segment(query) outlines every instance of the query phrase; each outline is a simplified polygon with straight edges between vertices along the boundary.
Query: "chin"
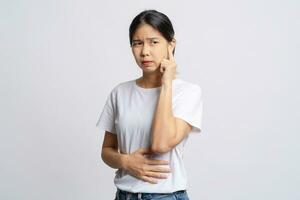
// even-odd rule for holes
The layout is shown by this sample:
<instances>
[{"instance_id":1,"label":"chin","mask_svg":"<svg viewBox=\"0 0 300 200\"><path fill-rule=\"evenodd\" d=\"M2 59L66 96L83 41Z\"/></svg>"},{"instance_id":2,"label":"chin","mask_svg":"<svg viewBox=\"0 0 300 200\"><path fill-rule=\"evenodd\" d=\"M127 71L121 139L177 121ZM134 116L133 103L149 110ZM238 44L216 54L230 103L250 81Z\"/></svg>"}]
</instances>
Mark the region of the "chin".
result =
<instances>
[{"instance_id":1,"label":"chin","mask_svg":"<svg viewBox=\"0 0 300 200\"><path fill-rule=\"evenodd\" d=\"M146 67L144 67L142 68L143 72L148 73L155 73L155 74L161 71L157 68L151 67L144 68Z\"/></svg>"}]
</instances>

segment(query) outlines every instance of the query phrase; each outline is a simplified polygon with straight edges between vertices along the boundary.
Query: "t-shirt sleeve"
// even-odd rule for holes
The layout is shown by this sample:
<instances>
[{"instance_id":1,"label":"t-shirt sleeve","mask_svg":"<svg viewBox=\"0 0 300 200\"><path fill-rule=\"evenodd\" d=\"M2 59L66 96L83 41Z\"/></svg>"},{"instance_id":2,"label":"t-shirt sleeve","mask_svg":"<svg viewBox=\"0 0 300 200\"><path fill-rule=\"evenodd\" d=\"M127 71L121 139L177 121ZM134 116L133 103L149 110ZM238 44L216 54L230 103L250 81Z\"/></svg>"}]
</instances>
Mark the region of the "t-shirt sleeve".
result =
<instances>
[{"instance_id":1,"label":"t-shirt sleeve","mask_svg":"<svg viewBox=\"0 0 300 200\"><path fill-rule=\"evenodd\" d=\"M192 87L194 88L189 88L182 92L178 98L174 101L173 112L174 117L179 118L185 121L191 125L192 125L192 129L190 133L200 133L202 130L202 118L203 106L202 91L201 87L197 85L198 86Z\"/></svg>"},{"instance_id":2,"label":"t-shirt sleeve","mask_svg":"<svg viewBox=\"0 0 300 200\"><path fill-rule=\"evenodd\" d=\"M116 134L115 124L116 108L115 110L116 105L115 104L116 102L115 97L115 93L113 89L108 96L105 104L98 120L95 126L105 131L107 131Z\"/></svg>"}]
</instances>

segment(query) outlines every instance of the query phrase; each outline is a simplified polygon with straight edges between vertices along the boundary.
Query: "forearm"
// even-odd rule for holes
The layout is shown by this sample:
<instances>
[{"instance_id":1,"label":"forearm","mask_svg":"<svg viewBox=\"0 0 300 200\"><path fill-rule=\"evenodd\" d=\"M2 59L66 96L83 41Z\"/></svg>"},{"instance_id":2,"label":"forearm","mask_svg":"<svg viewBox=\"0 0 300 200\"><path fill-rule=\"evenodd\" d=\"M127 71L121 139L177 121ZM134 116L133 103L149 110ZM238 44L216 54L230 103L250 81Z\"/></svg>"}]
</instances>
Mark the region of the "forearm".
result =
<instances>
[{"instance_id":1,"label":"forearm","mask_svg":"<svg viewBox=\"0 0 300 200\"><path fill-rule=\"evenodd\" d=\"M170 147L170 141L171 141L175 138L176 134L176 124L175 119L173 115L172 108L172 81L169 81L169 82L162 84L161 90L158 101L155 114L153 119L152 126L152 135L151 146L153 151L160 152L167 151Z\"/></svg>"},{"instance_id":2,"label":"forearm","mask_svg":"<svg viewBox=\"0 0 300 200\"><path fill-rule=\"evenodd\" d=\"M127 154L123 154L119 153L117 149L110 147L104 147L102 150L101 156L103 161L109 166L112 168L119 169L125 169L126 163L126 158Z\"/></svg>"}]
</instances>

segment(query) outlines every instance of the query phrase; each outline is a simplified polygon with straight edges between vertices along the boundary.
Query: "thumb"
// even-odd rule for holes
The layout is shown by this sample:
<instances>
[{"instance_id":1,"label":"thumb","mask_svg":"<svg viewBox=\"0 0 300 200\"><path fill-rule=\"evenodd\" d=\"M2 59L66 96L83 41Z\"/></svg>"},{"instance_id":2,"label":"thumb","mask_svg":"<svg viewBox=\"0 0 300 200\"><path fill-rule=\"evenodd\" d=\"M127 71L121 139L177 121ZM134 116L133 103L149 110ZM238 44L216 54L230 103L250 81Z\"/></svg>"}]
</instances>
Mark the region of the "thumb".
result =
<instances>
[{"instance_id":1,"label":"thumb","mask_svg":"<svg viewBox=\"0 0 300 200\"><path fill-rule=\"evenodd\" d=\"M137 150L139 151L138 152L142 154L150 154L151 152L150 148L141 148Z\"/></svg>"},{"instance_id":2,"label":"thumb","mask_svg":"<svg viewBox=\"0 0 300 200\"><path fill-rule=\"evenodd\" d=\"M162 66L160 66L160 72L163 73L164 71Z\"/></svg>"}]
</instances>

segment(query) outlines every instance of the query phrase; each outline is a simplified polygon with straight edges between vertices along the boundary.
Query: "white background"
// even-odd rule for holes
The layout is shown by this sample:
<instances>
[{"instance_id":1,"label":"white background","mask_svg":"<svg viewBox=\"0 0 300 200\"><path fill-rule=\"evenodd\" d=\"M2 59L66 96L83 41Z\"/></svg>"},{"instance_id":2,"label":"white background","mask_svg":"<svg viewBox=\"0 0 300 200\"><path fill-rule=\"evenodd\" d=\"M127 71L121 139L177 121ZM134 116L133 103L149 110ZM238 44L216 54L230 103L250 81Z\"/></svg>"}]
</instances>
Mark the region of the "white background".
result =
<instances>
[{"instance_id":1,"label":"white background","mask_svg":"<svg viewBox=\"0 0 300 200\"><path fill-rule=\"evenodd\" d=\"M185 153L185 159L190 185L188 192L191 200L267 200L295 200L300 199L300 158L299 154L300 114L299 76L300 28L300 4L297 0L195 1L120 1L38 0L16 1L2 0L0 4L0 124L1 143L0 148L1 163L0 168L0 199L11 200L107 200L115 198L115 188L113 184L114 170L105 165L100 157L103 135L95 126L108 94L116 84L139 77L142 73L133 58L129 44L129 26L133 17L145 9L156 9L168 15L174 25L177 42L175 57L178 67L180 78L200 85L203 91L204 105L203 132L199 135L193 135L188 142Z\"/></svg>"}]
</instances>

